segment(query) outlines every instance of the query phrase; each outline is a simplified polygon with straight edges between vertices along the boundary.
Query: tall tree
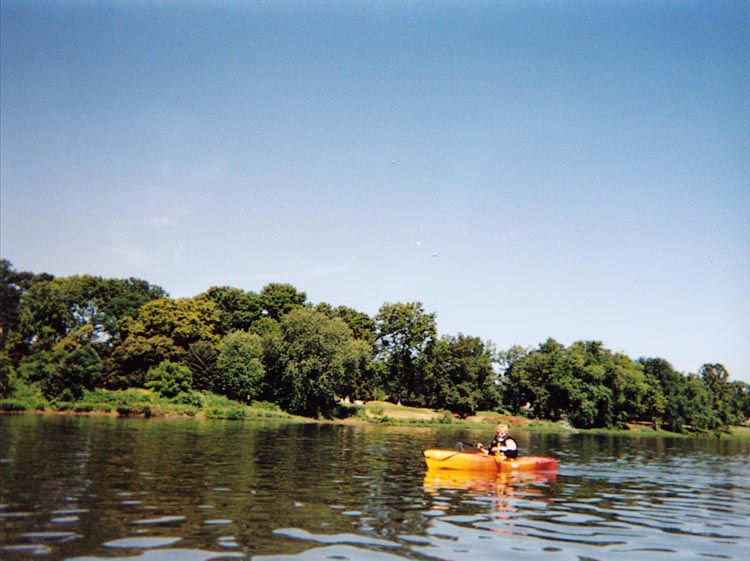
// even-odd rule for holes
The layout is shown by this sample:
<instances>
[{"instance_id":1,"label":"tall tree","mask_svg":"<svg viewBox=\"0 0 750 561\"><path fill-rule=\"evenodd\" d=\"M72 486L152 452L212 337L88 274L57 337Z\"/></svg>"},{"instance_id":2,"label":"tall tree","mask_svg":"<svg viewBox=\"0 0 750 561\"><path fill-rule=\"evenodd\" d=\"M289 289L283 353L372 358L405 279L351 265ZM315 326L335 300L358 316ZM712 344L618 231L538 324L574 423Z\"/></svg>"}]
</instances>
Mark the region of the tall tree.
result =
<instances>
[{"instance_id":1,"label":"tall tree","mask_svg":"<svg viewBox=\"0 0 750 561\"><path fill-rule=\"evenodd\" d=\"M699 374L706 385L712 400L712 405L717 417L720 426L726 428L730 423L732 417L731 410L731 388L729 382L729 374L723 365L718 364L704 364L700 369Z\"/></svg>"},{"instance_id":2,"label":"tall tree","mask_svg":"<svg viewBox=\"0 0 750 561\"><path fill-rule=\"evenodd\" d=\"M16 343L20 343L20 305L22 296L31 283L34 276L32 273L15 271L11 262L5 259L0 259L0 354L9 350L8 342L14 335L17 339Z\"/></svg>"},{"instance_id":3,"label":"tall tree","mask_svg":"<svg viewBox=\"0 0 750 561\"><path fill-rule=\"evenodd\" d=\"M87 275L80 276L76 275L34 281L24 294L21 303L21 325L24 337L31 344L48 347L65 337L68 333L85 325L92 326L95 336L91 341L106 342L119 334L119 322L127 314L134 314L145 302L162 297L165 293L161 288L149 285L146 281L131 278L126 280L108 279Z\"/></svg>"},{"instance_id":4,"label":"tall tree","mask_svg":"<svg viewBox=\"0 0 750 561\"><path fill-rule=\"evenodd\" d=\"M197 298L206 298L214 302L220 315L219 326L219 331L222 336L238 330L248 331L254 323L262 317L263 309L263 302L261 297L253 292L246 292L238 288L226 287L212 287Z\"/></svg>"},{"instance_id":5,"label":"tall tree","mask_svg":"<svg viewBox=\"0 0 750 561\"><path fill-rule=\"evenodd\" d=\"M499 393L495 375L492 365L493 354L489 346L476 337L460 334L456 337L445 335L435 344L434 377L433 389L435 398L430 405L436 408L446 409L465 416L479 410L489 410L497 406L499 401Z\"/></svg>"},{"instance_id":6,"label":"tall tree","mask_svg":"<svg viewBox=\"0 0 750 561\"><path fill-rule=\"evenodd\" d=\"M249 402L261 394L265 373L265 368L262 362L263 350L263 339L258 335L242 331L235 331L226 336L220 344L216 367L216 375L213 389L218 393L238 401Z\"/></svg>"},{"instance_id":7,"label":"tall tree","mask_svg":"<svg viewBox=\"0 0 750 561\"><path fill-rule=\"evenodd\" d=\"M437 331L435 314L426 314L420 301L410 303L386 303L380 309L375 319L379 355L387 366L388 376L385 385L393 400L399 404L403 401L410 403L420 400L425 390L424 383L425 369L418 367L418 358L435 340Z\"/></svg>"},{"instance_id":8,"label":"tall tree","mask_svg":"<svg viewBox=\"0 0 750 561\"><path fill-rule=\"evenodd\" d=\"M680 431L685 424L688 406L686 388L686 379L683 374L675 370L667 360L662 358L640 358L637 362L641 364L647 380L658 389L654 391L657 398L653 401L657 404L652 411L652 419L658 423L663 424L672 430Z\"/></svg>"},{"instance_id":9,"label":"tall tree","mask_svg":"<svg viewBox=\"0 0 750 561\"><path fill-rule=\"evenodd\" d=\"M205 299L177 299L163 298L149 302L141 307L135 317L125 319L121 322L122 340L115 345L112 355L112 375L108 381L116 386L141 386L144 382L147 371L165 360L181 364L192 345L198 343L216 345L219 341L217 330L219 315L214 303Z\"/></svg>"},{"instance_id":10,"label":"tall tree","mask_svg":"<svg viewBox=\"0 0 750 561\"><path fill-rule=\"evenodd\" d=\"M259 295L262 307L263 314L277 321L293 310L300 307L305 306L307 297L305 292L300 292L290 284L272 283L264 286Z\"/></svg>"},{"instance_id":11,"label":"tall tree","mask_svg":"<svg viewBox=\"0 0 750 561\"><path fill-rule=\"evenodd\" d=\"M347 375L347 362L353 352L351 346L354 340L350 329L342 320L329 318L324 314L301 307L291 311L282 318L279 333L268 336L265 341L264 362L267 368L269 384L275 401L289 412L313 417L329 414L335 404L336 392Z\"/></svg>"},{"instance_id":12,"label":"tall tree","mask_svg":"<svg viewBox=\"0 0 750 561\"><path fill-rule=\"evenodd\" d=\"M345 306L339 306L334 308L329 304L324 302L316 305L315 310L324 314L331 318L340 318L347 324L352 331L355 338L363 340L373 346L375 345L376 337L376 328L375 321L365 313Z\"/></svg>"}]
</instances>

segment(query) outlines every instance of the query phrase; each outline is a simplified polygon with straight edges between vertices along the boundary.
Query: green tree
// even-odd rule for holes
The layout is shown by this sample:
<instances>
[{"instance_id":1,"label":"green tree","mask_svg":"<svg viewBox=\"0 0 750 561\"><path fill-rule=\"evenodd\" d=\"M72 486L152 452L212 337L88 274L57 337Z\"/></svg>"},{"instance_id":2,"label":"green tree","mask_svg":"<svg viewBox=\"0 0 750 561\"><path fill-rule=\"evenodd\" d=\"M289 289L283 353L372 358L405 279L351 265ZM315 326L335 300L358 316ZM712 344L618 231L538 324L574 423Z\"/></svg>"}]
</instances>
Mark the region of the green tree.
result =
<instances>
[{"instance_id":1,"label":"green tree","mask_svg":"<svg viewBox=\"0 0 750 561\"><path fill-rule=\"evenodd\" d=\"M333 308L329 303L320 303L315 308L316 311L323 313L331 318L340 318L347 324L352 331L355 338L363 340L373 346L376 344L376 328L375 321L369 316L363 312L344 306L340 306Z\"/></svg>"},{"instance_id":2,"label":"green tree","mask_svg":"<svg viewBox=\"0 0 750 561\"><path fill-rule=\"evenodd\" d=\"M33 345L34 350L49 350L64 337L74 324L61 282L53 279L40 281L32 284L22 297L20 309L20 329L24 342L30 349Z\"/></svg>"},{"instance_id":3,"label":"green tree","mask_svg":"<svg viewBox=\"0 0 750 561\"><path fill-rule=\"evenodd\" d=\"M537 348L513 362L506 370L501 380L501 389L505 405L515 412L531 409L538 418L554 420L559 420L564 413L570 409L570 394L573 389L572 382L566 374L564 362L566 358L565 346L550 338Z\"/></svg>"},{"instance_id":4,"label":"green tree","mask_svg":"<svg viewBox=\"0 0 750 561\"><path fill-rule=\"evenodd\" d=\"M455 413L466 416L480 410L489 410L495 408L499 401L499 393L495 375L492 365L493 354L489 346L476 337L460 334L456 337L445 335L436 343L434 353L434 397L433 407L440 409L447 409Z\"/></svg>"},{"instance_id":5,"label":"green tree","mask_svg":"<svg viewBox=\"0 0 750 561\"><path fill-rule=\"evenodd\" d=\"M685 397L684 401L687 405L685 409L686 425L689 425L693 430L702 431L711 431L719 429L724 426L723 422L719 413L714 407L714 401L715 397L703 378L694 374L689 374L686 379L686 383L684 387Z\"/></svg>"},{"instance_id":6,"label":"green tree","mask_svg":"<svg viewBox=\"0 0 750 561\"><path fill-rule=\"evenodd\" d=\"M168 361L162 361L159 365L149 369L146 379L145 387L154 391L164 397L171 399L176 397L180 394L190 392L192 388L192 375L189 369L185 366Z\"/></svg>"},{"instance_id":7,"label":"green tree","mask_svg":"<svg viewBox=\"0 0 750 561\"><path fill-rule=\"evenodd\" d=\"M356 337L347 342L342 351L342 358L343 362L341 375L334 380L334 390L336 395L353 400L359 400L366 401L374 398L378 376L378 365L372 360L373 350L369 342Z\"/></svg>"},{"instance_id":8,"label":"green tree","mask_svg":"<svg viewBox=\"0 0 750 561\"><path fill-rule=\"evenodd\" d=\"M20 305L20 325L23 336L29 345L48 349L66 336L70 332L89 325L92 329L91 344L98 343L101 349L112 338L119 334L119 323L126 313L134 313L141 305L164 294L163 290L138 279L116 280L86 275L76 276L36 279L24 293Z\"/></svg>"},{"instance_id":9,"label":"green tree","mask_svg":"<svg viewBox=\"0 0 750 561\"><path fill-rule=\"evenodd\" d=\"M425 367L419 368L419 358L435 340L437 331L435 314L424 313L422 302L386 304L380 308L376 317L377 351L387 368L387 378L384 382L385 388L396 403L420 404L427 390L425 382Z\"/></svg>"},{"instance_id":10,"label":"green tree","mask_svg":"<svg viewBox=\"0 0 750 561\"><path fill-rule=\"evenodd\" d=\"M227 335L220 345L216 368L216 376L213 388L216 392L238 401L249 402L260 395L265 374L265 368L262 362L263 348L262 338L258 335L242 331L236 331Z\"/></svg>"},{"instance_id":11,"label":"green tree","mask_svg":"<svg viewBox=\"0 0 750 561\"><path fill-rule=\"evenodd\" d=\"M83 396L83 391L93 389L101 376L102 370L102 361L92 346L82 346L64 354L59 358L60 364L57 382L52 392L68 400L77 400Z\"/></svg>"},{"instance_id":12,"label":"green tree","mask_svg":"<svg viewBox=\"0 0 750 561\"><path fill-rule=\"evenodd\" d=\"M5 259L0 259L0 353L11 352L20 341L20 306L22 296L31 283L34 277L32 273L15 271L11 262ZM8 345L15 338L15 345Z\"/></svg>"},{"instance_id":13,"label":"green tree","mask_svg":"<svg viewBox=\"0 0 750 561\"><path fill-rule=\"evenodd\" d=\"M59 345L52 350L38 352L24 359L19 367L18 372L24 381L40 388L45 397L51 400L61 399L66 401L80 399L85 389L93 389L101 375L102 367L101 360L92 346L72 347L67 348L63 345Z\"/></svg>"},{"instance_id":14,"label":"green tree","mask_svg":"<svg viewBox=\"0 0 750 561\"><path fill-rule=\"evenodd\" d=\"M731 409L731 388L729 382L729 374L722 364L704 364L700 369L699 374L703 380L711 397L712 406L720 426L724 428L728 427L732 418Z\"/></svg>"},{"instance_id":15,"label":"green tree","mask_svg":"<svg viewBox=\"0 0 750 561\"><path fill-rule=\"evenodd\" d=\"M16 377L16 371L10 358L5 352L0 352L0 398L5 398L9 396L13 390Z\"/></svg>"},{"instance_id":16,"label":"green tree","mask_svg":"<svg viewBox=\"0 0 750 561\"><path fill-rule=\"evenodd\" d=\"M210 343L200 341L191 345L188 350L182 363L189 368L192 374L193 380L193 389L206 391L213 390L217 374L217 369L218 351L216 346Z\"/></svg>"},{"instance_id":17,"label":"green tree","mask_svg":"<svg viewBox=\"0 0 750 561\"><path fill-rule=\"evenodd\" d=\"M263 314L279 322L288 313L297 308L305 306L307 297L305 292L298 292L296 288L290 284L272 283L264 286L259 295Z\"/></svg>"},{"instance_id":18,"label":"green tree","mask_svg":"<svg viewBox=\"0 0 750 561\"><path fill-rule=\"evenodd\" d=\"M730 408L732 415L731 423L737 425L744 423L750 418L750 385L740 381L735 381L730 383Z\"/></svg>"},{"instance_id":19,"label":"green tree","mask_svg":"<svg viewBox=\"0 0 750 561\"><path fill-rule=\"evenodd\" d=\"M672 430L679 432L686 423L686 416L688 408L686 384L686 377L681 373L676 371L668 361L662 358L640 358L637 362L642 366L646 379L656 388L654 392L658 398L654 400L656 407L651 411L653 420L668 427Z\"/></svg>"},{"instance_id":20,"label":"green tree","mask_svg":"<svg viewBox=\"0 0 750 561\"><path fill-rule=\"evenodd\" d=\"M274 400L291 413L313 417L329 415L336 403L336 391L347 378L347 360L357 353L350 348L353 340L351 331L342 320L329 318L323 314L307 308L297 308L285 315L280 322L280 333L266 338L264 348L264 362L267 368L269 382Z\"/></svg>"},{"instance_id":21,"label":"green tree","mask_svg":"<svg viewBox=\"0 0 750 561\"><path fill-rule=\"evenodd\" d=\"M97 305L100 309L102 330L106 338L119 338L119 323L123 318L136 315L138 309L148 302L162 298L169 297L165 290L142 279L132 277L125 279L104 279L97 298Z\"/></svg>"},{"instance_id":22,"label":"green tree","mask_svg":"<svg viewBox=\"0 0 750 561\"><path fill-rule=\"evenodd\" d=\"M612 371L608 364L611 355L605 350L599 341L576 342L564 351L562 360L556 366L550 391L552 395L560 394L563 402L562 411L567 418L574 426L582 428L604 427L613 423L613 393L608 384Z\"/></svg>"},{"instance_id":23,"label":"green tree","mask_svg":"<svg viewBox=\"0 0 750 561\"><path fill-rule=\"evenodd\" d=\"M262 297L253 292L246 292L240 289L228 287L213 287L197 298L205 298L213 302L219 312L219 333L223 336L235 331L248 331L252 325L262 317L264 307Z\"/></svg>"},{"instance_id":24,"label":"green tree","mask_svg":"<svg viewBox=\"0 0 750 561\"><path fill-rule=\"evenodd\" d=\"M205 299L178 299L163 298L146 303L142 306L135 317L124 318L120 323L122 338L113 348L111 374L108 384L115 387L139 386L144 383L147 371L165 360L177 363L183 362L190 347L198 343L217 345L219 341L217 330L219 315L214 303Z\"/></svg>"}]
</instances>

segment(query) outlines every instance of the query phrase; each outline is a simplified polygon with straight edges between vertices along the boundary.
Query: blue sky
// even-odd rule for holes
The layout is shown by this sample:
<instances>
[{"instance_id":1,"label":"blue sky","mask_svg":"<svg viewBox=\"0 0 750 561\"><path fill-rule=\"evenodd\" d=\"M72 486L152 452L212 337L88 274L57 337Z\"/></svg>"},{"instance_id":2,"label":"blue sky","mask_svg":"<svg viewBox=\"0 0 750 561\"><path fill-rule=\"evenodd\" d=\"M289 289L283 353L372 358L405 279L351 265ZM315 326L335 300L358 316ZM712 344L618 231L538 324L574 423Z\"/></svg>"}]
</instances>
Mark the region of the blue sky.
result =
<instances>
[{"instance_id":1,"label":"blue sky","mask_svg":"<svg viewBox=\"0 0 750 561\"><path fill-rule=\"evenodd\" d=\"M743 2L244 2L1 2L0 250L17 270L143 278L178 297L194 296L217 284L257 291L270 282L290 282L315 302L349 306L374 316L383 303L419 301L436 314L440 334L474 334L504 349L516 344L533 347L551 336L565 344L592 338L632 357L664 357L683 372L696 372L704 362L723 362L733 378L750 382L750 61L750 4Z\"/></svg>"}]
</instances>

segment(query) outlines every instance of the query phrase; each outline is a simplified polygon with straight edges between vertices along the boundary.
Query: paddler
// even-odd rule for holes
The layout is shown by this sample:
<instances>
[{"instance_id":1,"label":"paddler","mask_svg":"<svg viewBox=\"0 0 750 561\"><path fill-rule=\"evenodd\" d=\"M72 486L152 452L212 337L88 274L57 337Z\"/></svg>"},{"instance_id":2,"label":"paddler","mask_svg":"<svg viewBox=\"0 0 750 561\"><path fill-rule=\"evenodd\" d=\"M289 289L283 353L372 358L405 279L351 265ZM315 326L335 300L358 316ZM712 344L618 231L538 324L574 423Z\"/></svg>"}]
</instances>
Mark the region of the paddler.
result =
<instances>
[{"instance_id":1,"label":"paddler","mask_svg":"<svg viewBox=\"0 0 750 561\"><path fill-rule=\"evenodd\" d=\"M481 442L475 446L483 453L493 455L502 454L508 458L516 458L518 455L518 448L517 443L514 438L509 435L509 427L505 424L498 424L495 431L495 435L490 444L489 450L485 448Z\"/></svg>"}]
</instances>

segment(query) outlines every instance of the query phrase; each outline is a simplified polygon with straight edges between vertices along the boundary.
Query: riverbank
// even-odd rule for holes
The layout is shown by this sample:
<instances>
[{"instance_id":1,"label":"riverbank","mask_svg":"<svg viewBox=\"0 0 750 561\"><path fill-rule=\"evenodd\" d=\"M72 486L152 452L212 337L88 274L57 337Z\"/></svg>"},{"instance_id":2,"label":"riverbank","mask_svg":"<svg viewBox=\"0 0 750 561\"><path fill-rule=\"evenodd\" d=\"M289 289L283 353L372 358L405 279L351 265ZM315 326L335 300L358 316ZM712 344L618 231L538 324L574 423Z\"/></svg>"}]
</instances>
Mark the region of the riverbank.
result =
<instances>
[{"instance_id":1,"label":"riverbank","mask_svg":"<svg viewBox=\"0 0 750 561\"><path fill-rule=\"evenodd\" d=\"M443 423L461 425L495 425L500 423L507 424L511 430L545 433L625 434L635 436L657 436L680 437L698 436L713 437L718 435L712 434L684 433L671 432L646 423L629 423L623 428L589 429L577 429L564 421L555 422L493 412L479 412L475 415L464 418L459 418L443 411L411 407L380 401L370 401L357 406L360 410L357 415L336 422L347 423L384 423L404 425L417 425ZM750 427L732 426L727 433L720 433L719 438L731 438L750 439Z\"/></svg>"},{"instance_id":2,"label":"riverbank","mask_svg":"<svg viewBox=\"0 0 750 561\"><path fill-rule=\"evenodd\" d=\"M110 392L99 390L96 395L101 399L78 403L50 404L46 407L26 407L15 405L6 400L0 403L0 414L78 415L87 416L245 420L267 420L271 419L306 423L377 424L419 426L441 424L461 426L492 426L500 423L507 424L511 430L544 433L627 434L635 436L696 436L750 439L750 427L731 426L729 431L718 434L676 433L660 429L650 424L631 423L624 428L590 429L577 429L564 421L554 422L495 412L479 412L472 416L461 418L448 412L405 406L383 401L372 401L355 404L340 404L333 419L314 419L292 415L283 411L276 405L257 401L250 405L242 404L211 394L204 395L201 405L174 404L160 399L148 390L126 390L122 392Z\"/></svg>"}]
</instances>

